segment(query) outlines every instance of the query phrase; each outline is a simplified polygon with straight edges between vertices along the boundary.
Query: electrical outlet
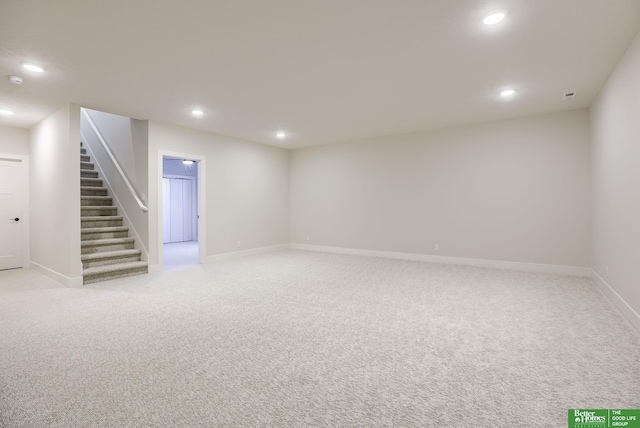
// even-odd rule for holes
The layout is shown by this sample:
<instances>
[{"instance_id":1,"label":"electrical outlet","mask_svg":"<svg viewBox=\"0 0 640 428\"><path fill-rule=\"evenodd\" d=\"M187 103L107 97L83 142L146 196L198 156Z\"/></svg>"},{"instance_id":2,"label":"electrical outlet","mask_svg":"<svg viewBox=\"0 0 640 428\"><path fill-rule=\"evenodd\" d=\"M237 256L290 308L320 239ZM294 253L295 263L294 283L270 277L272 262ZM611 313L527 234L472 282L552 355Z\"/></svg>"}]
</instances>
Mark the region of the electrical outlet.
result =
<instances>
[{"instance_id":1,"label":"electrical outlet","mask_svg":"<svg viewBox=\"0 0 640 428\"><path fill-rule=\"evenodd\" d=\"M439 251L439 244L434 244L434 251L437 251L435 252Z\"/></svg>"},{"instance_id":2,"label":"electrical outlet","mask_svg":"<svg viewBox=\"0 0 640 428\"><path fill-rule=\"evenodd\" d=\"M306 241L309 241L310 238L308 234L306 237Z\"/></svg>"},{"instance_id":3,"label":"electrical outlet","mask_svg":"<svg viewBox=\"0 0 640 428\"><path fill-rule=\"evenodd\" d=\"M240 247L240 241L237 241L236 246L236 247Z\"/></svg>"}]
</instances>

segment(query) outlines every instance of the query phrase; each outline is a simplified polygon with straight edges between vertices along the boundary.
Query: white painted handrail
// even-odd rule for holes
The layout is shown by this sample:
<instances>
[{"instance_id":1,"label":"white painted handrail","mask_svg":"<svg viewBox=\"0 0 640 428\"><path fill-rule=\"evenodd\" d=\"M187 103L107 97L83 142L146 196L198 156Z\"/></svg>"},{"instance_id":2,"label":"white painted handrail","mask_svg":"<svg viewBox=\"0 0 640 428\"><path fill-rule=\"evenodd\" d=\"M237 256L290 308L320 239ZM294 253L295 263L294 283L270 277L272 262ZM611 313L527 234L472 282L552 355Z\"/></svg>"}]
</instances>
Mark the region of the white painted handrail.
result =
<instances>
[{"instance_id":1,"label":"white painted handrail","mask_svg":"<svg viewBox=\"0 0 640 428\"><path fill-rule=\"evenodd\" d=\"M97 136L103 147L109 156L111 160L127 186L137 203L140 209L144 212L148 212L148 207L143 203L141 199L137 194L135 190L111 151L104 139L86 110L82 109L81 110L87 121Z\"/></svg>"}]
</instances>

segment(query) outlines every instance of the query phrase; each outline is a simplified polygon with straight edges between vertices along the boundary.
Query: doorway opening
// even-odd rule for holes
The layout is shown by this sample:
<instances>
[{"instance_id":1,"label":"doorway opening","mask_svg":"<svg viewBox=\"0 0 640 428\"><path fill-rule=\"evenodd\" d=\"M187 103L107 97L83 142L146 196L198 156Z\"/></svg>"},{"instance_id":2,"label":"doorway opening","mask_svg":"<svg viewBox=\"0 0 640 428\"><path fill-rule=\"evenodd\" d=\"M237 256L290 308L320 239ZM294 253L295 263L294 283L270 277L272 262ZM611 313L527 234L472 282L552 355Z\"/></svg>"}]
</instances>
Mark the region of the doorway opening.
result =
<instances>
[{"instance_id":1,"label":"doorway opening","mask_svg":"<svg viewBox=\"0 0 640 428\"><path fill-rule=\"evenodd\" d=\"M200 263L199 244L198 199L198 171L199 161L168 156L162 156L162 228L163 262L164 266L171 266L191 264L196 264Z\"/></svg>"}]
</instances>

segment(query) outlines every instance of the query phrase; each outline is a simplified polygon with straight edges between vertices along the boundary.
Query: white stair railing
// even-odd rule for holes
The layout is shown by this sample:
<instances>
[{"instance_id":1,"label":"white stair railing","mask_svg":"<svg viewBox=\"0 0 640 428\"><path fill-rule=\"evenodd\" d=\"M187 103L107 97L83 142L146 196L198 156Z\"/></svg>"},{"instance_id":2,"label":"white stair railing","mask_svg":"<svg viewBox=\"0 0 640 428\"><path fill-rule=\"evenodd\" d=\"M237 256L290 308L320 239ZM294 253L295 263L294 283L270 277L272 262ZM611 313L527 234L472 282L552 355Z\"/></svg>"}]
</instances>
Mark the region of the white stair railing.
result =
<instances>
[{"instance_id":1,"label":"white stair railing","mask_svg":"<svg viewBox=\"0 0 640 428\"><path fill-rule=\"evenodd\" d=\"M140 198L122 169L106 142L88 113L87 113L85 109L81 109L81 111L90 126L98 138L106 152L109 156L114 165L140 208L144 212L148 212L148 207L143 203L141 198Z\"/></svg>"}]
</instances>

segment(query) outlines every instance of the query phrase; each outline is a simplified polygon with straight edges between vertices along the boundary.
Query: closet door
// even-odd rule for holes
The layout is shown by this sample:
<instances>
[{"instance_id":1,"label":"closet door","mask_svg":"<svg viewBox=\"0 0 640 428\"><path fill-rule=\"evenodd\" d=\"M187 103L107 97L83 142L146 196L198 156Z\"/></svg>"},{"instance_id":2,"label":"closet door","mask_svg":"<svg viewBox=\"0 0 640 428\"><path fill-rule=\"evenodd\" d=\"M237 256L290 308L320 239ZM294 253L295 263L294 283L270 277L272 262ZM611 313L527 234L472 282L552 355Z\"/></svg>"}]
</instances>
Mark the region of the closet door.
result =
<instances>
[{"instance_id":1,"label":"closet door","mask_svg":"<svg viewBox=\"0 0 640 428\"><path fill-rule=\"evenodd\" d=\"M171 218L170 191L171 187L170 184L171 182L169 178L163 178L163 243L167 243L171 242Z\"/></svg>"},{"instance_id":2,"label":"closet door","mask_svg":"<svg viewBox=\"0 0 640 428\"><path fill-rule=\"evenodd\" d=\"M180 179L181 183L181 191L182 199L181 197L182 223L182 241L190 241L194 240L193 226L193 217L194 215L193 210L192 189L193 181L188 179Z\"/></svg>"},{"instance_id":3,"label":"closet door","mask_svg":"<svg viewBox=\"0 0 640 428\"><path fill-rule=\"evenodd\" d=\"M171 178L163 178L163 228L164 242L179 242L190 241L194 240L193 221L194 214L193 209L192 189L193 183L191 179Z\"/></svg>"}]
</instances>

